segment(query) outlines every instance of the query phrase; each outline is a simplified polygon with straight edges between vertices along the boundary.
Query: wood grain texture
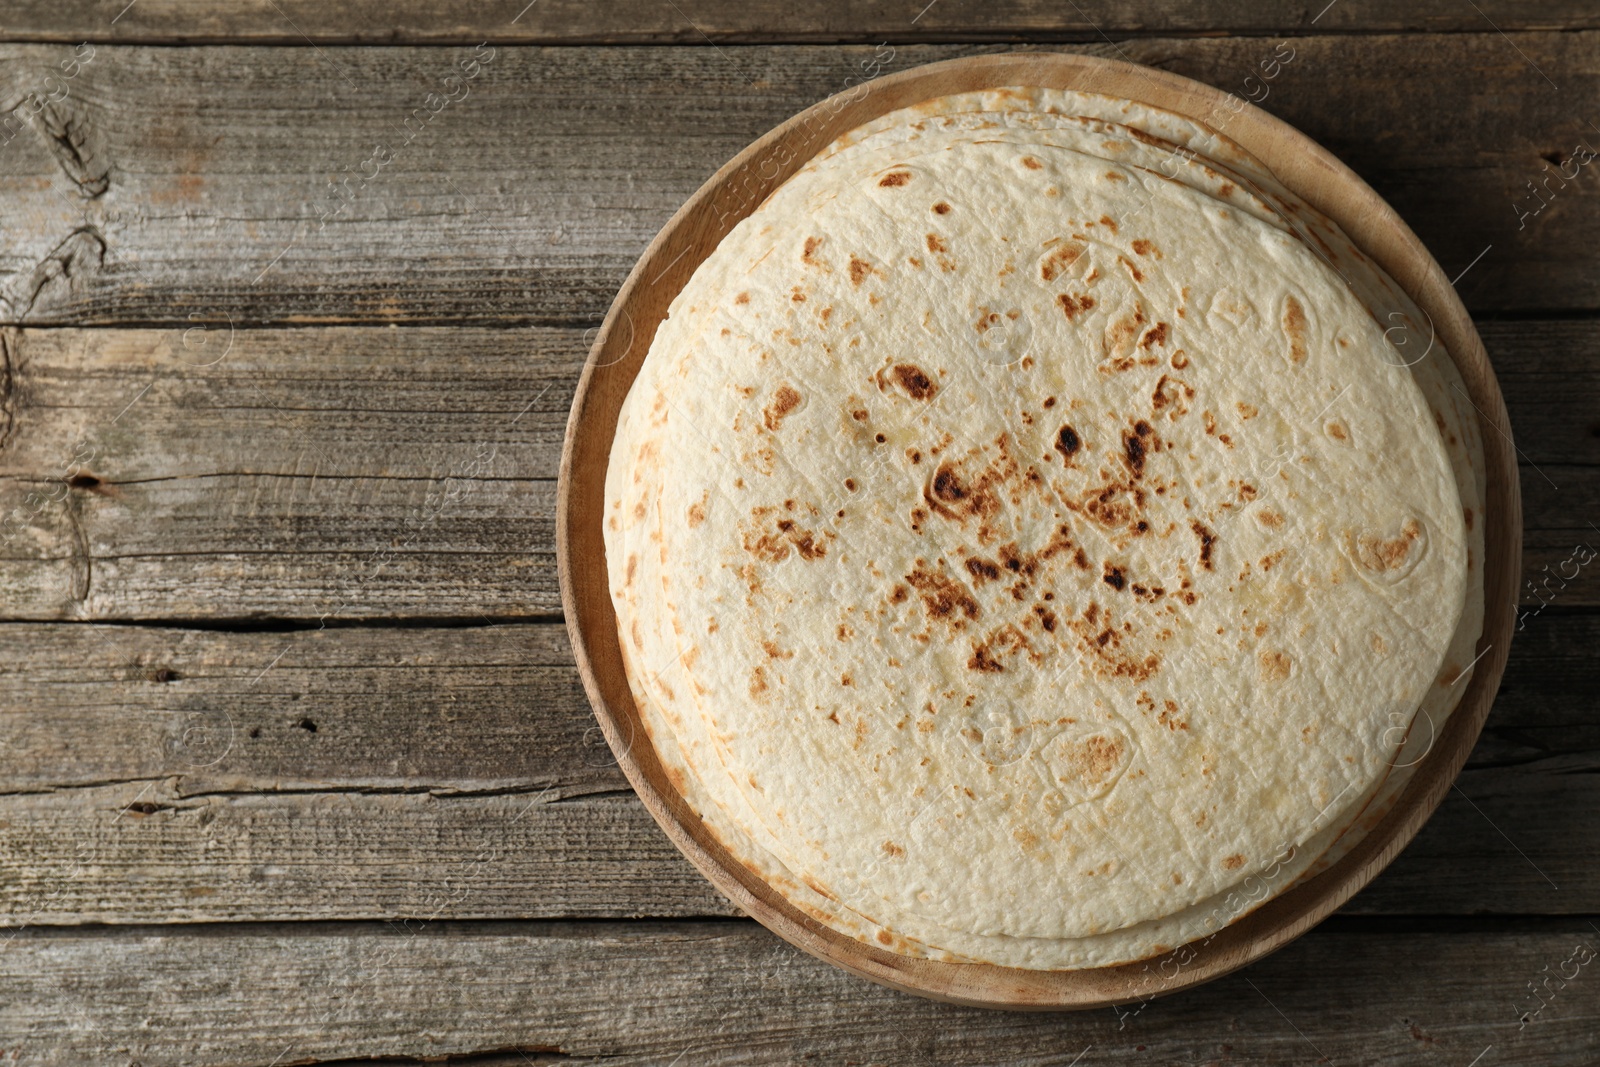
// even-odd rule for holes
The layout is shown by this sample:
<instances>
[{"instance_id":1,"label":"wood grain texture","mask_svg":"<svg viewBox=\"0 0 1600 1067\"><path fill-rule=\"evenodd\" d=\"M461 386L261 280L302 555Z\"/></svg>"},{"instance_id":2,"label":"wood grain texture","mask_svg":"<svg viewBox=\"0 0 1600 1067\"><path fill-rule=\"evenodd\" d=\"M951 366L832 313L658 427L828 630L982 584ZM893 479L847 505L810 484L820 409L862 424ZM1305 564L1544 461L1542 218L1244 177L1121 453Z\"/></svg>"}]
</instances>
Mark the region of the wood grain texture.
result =
<instances>
[{"instance_id":1,"label":"wood grain texture","mask_svg":"<svg viewBox=\"0 0 1600 1067\"><path fill-rule=\"evenodd\" d=\"M377 918L626 917L739 914L664 841L631 793L565 800L554 788L489 797L411 793L346 795L324 789L308 794L180 796L160 782L105 786L0 800L0 905L10 925L287 919Z\"/></svg>"},{"instance_id":2,"label":"wood grain texture","mask_svg":"<svg viewBox=\"0 0 1600 1067\"><path fill-rule=\"evenodd\" d=\"M1500 921L1334 920L1255 969L1133 1015L1000 1017L898 996L806 959L748 923L418 923L420 919L733 915L655 828L602 747L558 625L349 628L353 622L543 615L555 609L550 482L585 336L648 238L705 176L757 134L854 77L884 39L897 46L891 69L985 50L970 41L1063 40L1180 70L1236 91L1281 36L1298 50L1265 105L1327 143L1396 204L1452 273L1494 243L1461 284L1476 313L1597 307L1596 221L1588 171L1519 231L1515 208L1585 132L1596 67L1595 35L1518 32L1600 28L1593 5L1444 2L1293 8L1257 3L915 3L538 2L480 4L17 0L0 17L0 41L279 42L293 49L104 49L32 125L20 119L70 47L0 47L0 204L0 323L163 325L166 331L0 330L0 517L21 506L24 534L0 539L0 617L327 621L328 631L238 633L146 626L0 625L0 926L0 969L0 1061L52 1064L416 1063L419 1056L468 1055L476 1065L724 1063L1293 1063L1590 1064L1599 1017L1589 971L1522 1032L1513 1005L1587 933L1588 921ZM1600 602L1594 566L1555 580L1599 513L1596 344L1589 320L1524 318L1481 324L1518 431L1527 522L1525 621L1495 710L1460 785L1408 850L1345 913L1596 913L1595 671L1600 619L1569 608ZM663 42L695 48L500 49L470 90L412 136L404 124L457 61L489 42ZM576 328L308 331L253 336L206 369L233 323L569 324ZM406 924L47 929L49 923L402 917ZM329 179L356 173L381 138L398 157L322 230ZM460 49L336 49L337 41L457 43ZM746 48L744 40L855 41L867 47ZM63 484L83 444L95 484ZM1169 40L1231 29L1260 40ZM1335 39L1330 34L1402 31L1400 38Z\"/></svg>"},{"instance_id":3,"label":"wood grain texture","mask_svg":"<svg viewBox=\"0 0 1600 1067\"><path fill-rule=\"evenodd\" d=\"M91 0L14 0L1 39L146 43L182 42L393 43L412 42L647 43L891 41L986 40L1097 40L1100 34L1178 33L1289 34L1320 32L1485 31L1491 22L1506 30L1596 28L1600 21L1593 8L1573 0L1540 3L1537 8L1504 0L1482 0L1481 13L1447 0L1378 6L1355 3L1313 4L1287 10L1269 0L1214 0L1180 6L1155 0L1116 3L1094 0L1065 5L1039 0L1001 0L978 7L953 2L840 0L798 5L768 0L699 0L675 6L646 0L617 0L601 5L575 0L493 0L462 9L413 0L327 4L306 0L253 0L227 4L197 0L141 0L135 5L95 3Z\"/></svg>"},{"instance_id":4,"label":"wood grain texture","mask_svg":"<svg viewBox=\"0 0 1600 1067\"><path fill-rule=\"evenodd\" d=\"M238 633L135 626L9 624L0 629L7 655L0 664L0 925L295 919L600 917L726 915L736 913L676 852L633 795L595 725L559 623L504 626L384 629L355 627L282 633ZM1600 913L1600 846L1591 830L1600 818L1600 721L1591 696L1600 680L1600 615L1550 609L1520 633L1498 703L1460 784L1402 857L1344 909L1347 914Z\"/></svg>"},{"instance_id":5,"label":"wood grain texture","mask_svg":"<svg viewBox=\"0 0 1600 1067\"><path fill-rule=\"evenodd\" d=\"M1247 972L1174 997L1088 1013L1019 1016L943 1005L876 988L801 954L750 922L327 925L316 927L139 928L89 933L23 930L0 952L0 1046L18 1061L48 1067L203 1064L233 1067L477 1056L474 1065L604 1064L613 1067L680 1064L991 1065L1099 1067L1123 1063L1235 1065L1363 1064L1499 1067L1588 1067L1600 1014L1600 986L1589 963L1521 1030L1518 1015L1535 1002L1525 985L1600 947L1600 934L1584 920L1556 920L1471 933L1390 928L1369 932L1331 923Z\"/></svg>"},{"instance_id":6,"label":"wood grain texture","mask_svg":"<svg viewBox=\"0 0 1600 1067\"><path fill-rule=\"evenodd\" d=\"M904 44L889 46L562 47L329 48L100 46L73 79L61 79L66 46L0 45L0 109L15 112L15 132L0 149L0 190L16 223L0 251L0 322L50 324L226 323L596 323L647 241L700 183L750 141L806 106L861 79L863 63L889 73L931 61L1000 50L1001 46ZM1453 278L1493 245L1461 280L1462 293L1474 313L1600 307L1600 214L1591 210L1593 175L1550 186L1552 202L1536 216L1519 220L1518 208L1580 142L1600 144L1583 115L1596 91L1600 52L1594 32L1485 33L1311 37L1293 41L1294 58L1266 85L1260 67L1275 51L1272 38L1140 38L1071 48L1153 64L1242 94L1267 92L1264 106L1332 149L1398 209ZM59 96L29 122L27 100Z\"/></svg>"},{"instance_id":7,"label":"wood grain texture","mask_svg":"<svg viewBox=\"0 0 1600 1067\"><path fill-rule=\"evenodd\" d=\"M554 484L566 414L591 332L572 327L230 329L225 325L156 329L26 329L0 335L10 372L0 382L0 617L29 619L308 620L336 623L388 618L504 618L552 615L560 610L554 562ZM1600 546L1600 354L1600 338L1586 319L1483 323L1482 336L1500 378L1523 459L1525 607L1600 605L1600 565L1577 566L1575 550Z\"/></svg>"},{"instance_id":8,"label":"wood grain texture","mask_svg":"<svg viewBox=\"0 0 1600 1067\"><path fill-rule=\"evenodd\" d=\"M39 331L11 337L10 431L0 449L0 583L7 615L63 618L298 617L338 622L371 617L545 616L557 610L552 521L559 438L579 361L581 330L229 331L225 328L158 331Z\"/></svg>"},{"instance_id":9,"label":"wood grain texture","mask_svg":"<svg viewBox=\"0 0 1600 1067\"><path fill-rule=\"evenodd\" d=\"M100 784L157 782L163 797L282 792L408 793L441 797L517 792L559 799L627 789L583 696L563 626L543 624L466 627L340 628L254 633L134 626L7 624L0 631L8 655L1 660L0 794L71 793Z\"/></svg>"}]
</instances>

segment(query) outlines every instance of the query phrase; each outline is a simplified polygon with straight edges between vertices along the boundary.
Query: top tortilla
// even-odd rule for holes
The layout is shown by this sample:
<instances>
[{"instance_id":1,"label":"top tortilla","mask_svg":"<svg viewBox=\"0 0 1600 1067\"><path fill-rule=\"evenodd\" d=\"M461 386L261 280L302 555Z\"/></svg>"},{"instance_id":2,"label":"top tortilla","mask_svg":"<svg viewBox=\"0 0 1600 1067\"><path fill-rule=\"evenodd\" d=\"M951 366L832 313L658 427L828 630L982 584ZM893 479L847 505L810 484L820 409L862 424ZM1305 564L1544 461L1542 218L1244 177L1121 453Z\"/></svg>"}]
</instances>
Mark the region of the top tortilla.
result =
<instances>
[{"instance_id":1,"label":"top tortilla","mask_svg":"<svg viewBox=\"0 0 1600 1067\"><path fill-rule=\"evenodd\" d=\"M1297 243L1126 169L1108 183L1140 181L1153 236L1060 234L1020 271L994 238L1038 236L1027 193L1071 199L1082 230L1112 230L1121 209L1092 179L1112 172L1081 154L1000 144L938 149L784 216L790 183L749 219L697 273L659 333L647 369L673 358L675 400L657 454L672 456L674 479L659 496L666 598L680 623L713 619L736 637L679 640L723 766L799 879L866 912L907 917L907 931L965 929L980 936L1086 938L1175 915L1271 862L1284 842L1307 843L1349 806L1370 794L1393 756L1393 720L1372 731L1372 699L1412 709L1422 700L1458 619L1466 553L1454 477L1424 403L1367 313ZM1175 585L1198 602L1168 607L1173 635L1112 629L1113 657L1043 638L1051 629L1036 600L1024 614L1004 601L1018 590L1089 597L1089 608L1146 625ZM867 767L828 735L848 721L863 749L893 725L862 714L970 697L987 719L946 706L944 724ZM1078 447L1060 463L1098 491L1060 484L1047 434L1031 441L1018 419L1042 423L1043 394L1074 401ZM1060 366L970 339L998 314L1030 330L1028 348L1100 357ZM1351 424L1323 432L1371 467L1296 431L1304 400L1356 402ZM866 708L835 694L921 653L918 675ZM1197 301L1178 280L1201 286L1196 266L1248 253L1249 296L1216 284ZM1248 572L1255 547L1275 551L1264 531L1289 525L1293 548L1286 581ZM858 475L872 499L827 522L828 475ZM1310 463L1316 485L1260 487L1227 474ZM850 327L883 305L889 316L870 338L888 349L852 362ZM865 659L842 651L828 608L853 630L857 609L876 647ZM952 268L898 290L879 268L918 258ZM937 553L906 538L919 507L949 523ZM1231 802L1245 810L1212 831L1149 812L1152 800L1204 821ZM895 324L909 305L951 352L926 358L928 341ZM1229 484L1229 499L1174 507L1154 499ZM866 278L824 257L853 242L868 256ZM1254 655L1255 678L1225 679L1216 668L1241 652ZM1089 544L1108 558L1058 571L1047 564ZM1078 324L1049 297L1100 295ZM1046 268L1061 244L1080 249L1075 278ZM965 202L958 195L1012 169L1001 195ZM698 299L710 337L674 337ZM1201 399L1177 407L1161 384L1187 378ZM1271 609L1266 642L1231 614ZM974 320L974 278L987 281L996 305ZM1052 488L1048 504L1025 500L1008 479ZM1044 607L1081 639L1108 632ZM1335 390L1329 378L1364 373L1362 356L1378 380ZM864 464L858 422L886 435ZM1272 382L1231 380L1241 366L1293 386L1273 395ZM1171 866L1174 890L1140 881L1157 866ZM1037 713L1064 690L1078 715ZM1081 521L1052 551L1062 516L1056 502ZM1212 622L1233 622L1231 642L1204 640ZM959 413L934 418L940 394L964 400ZM911 452L924 450L931 474L918 487ZM925 210L956 226L902 226ZM858 848L864 835L887 835L877 856ZM837 313L840 351L829 351L827 321ZM861 381L868 396L835 394L839 383ZM1361 683L1367 699L1342 698L1338 686ZM963 876L960 860L978 857L985 872ZM1408 611L1421 589L1434 596L1423 613ZM1145 420L1128 411L1152 387ZM1186 570L1177 536L1194 538ZM1038 780L1049 755L1058 761L1053 779ZM1006 582L987 571L1016 563ZM990 220L961 226L958 211ZM1163 464L1164 453L1184 452L1183 463ZM619 620L630 612L626 590L619 599Z\"/></svg>"}]
</instances>

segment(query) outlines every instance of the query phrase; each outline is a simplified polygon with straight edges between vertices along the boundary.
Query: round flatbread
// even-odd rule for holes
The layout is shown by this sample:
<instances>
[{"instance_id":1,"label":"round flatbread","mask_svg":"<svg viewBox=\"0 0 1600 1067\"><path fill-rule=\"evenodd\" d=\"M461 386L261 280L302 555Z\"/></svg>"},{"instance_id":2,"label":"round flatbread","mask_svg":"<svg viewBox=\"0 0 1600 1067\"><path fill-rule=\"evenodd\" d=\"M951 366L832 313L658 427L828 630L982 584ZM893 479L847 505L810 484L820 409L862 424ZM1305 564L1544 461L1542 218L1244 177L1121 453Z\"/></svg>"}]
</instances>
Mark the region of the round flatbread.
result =
<instances>
[{"instance_id":1,"label":"round flatbread","mask_svg":"<svg viewBox=\"0 0 1600 1067\"><path fill-rule=\"evenodd\" d=\"M889 147L897 162L843 149L796 176L703 263L661 329L619 426L608 548L630 674L659 752L662 725L684 744L677 773L704 791L707 821L778 885L902 950L951 950L951 935L993 962L1054 966L1100 963L1084 940L1118 936L1145 954L1202 906L1212 927L1242 910L1212 903L1263 870L1284 885L1387 780L1413 709L1424 703L1462 615L1468 546L1452 464L1423 397L1368 312L1292 234L1162 175L1051 144L972 139L972 122ZM1147 237L1117 233L1135 183ZM1206 273L1226 261L1248 294ZM1355 404L1347 422L1305 403ZM1076 125L1077 143L1115 131Z\"/></svg>"}]
</instances>

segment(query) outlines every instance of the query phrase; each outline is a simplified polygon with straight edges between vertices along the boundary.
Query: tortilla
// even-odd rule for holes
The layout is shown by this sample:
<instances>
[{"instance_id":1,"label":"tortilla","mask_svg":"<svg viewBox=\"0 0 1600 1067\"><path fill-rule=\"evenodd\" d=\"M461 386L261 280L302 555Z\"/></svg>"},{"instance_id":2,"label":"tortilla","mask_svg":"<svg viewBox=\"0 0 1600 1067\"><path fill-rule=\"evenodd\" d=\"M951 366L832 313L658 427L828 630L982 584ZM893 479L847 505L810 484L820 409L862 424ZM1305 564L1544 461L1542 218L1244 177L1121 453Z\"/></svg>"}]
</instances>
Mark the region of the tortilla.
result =
<instances>
[{"instance_id":1,"label":"tortilla","mask_svg":"<svg viewBox=\"0 0 1600 1067\"><path fill-rule=\"evenodd\" d=\"M1186 190L1161 189L1148 174L1121 168L1122 180L1141 182L1155 214L1180 221L1152 232L1174 238L1156 257L1204 263L1194 246L1216 255L1220 248L1264 256L1273 266L1256 274L1255 298L1284 272L1303 288L1282 294L1285 318L1296 325L1271 345L1271 330L1242 331L1229 315L1231 298L1212 292L1204 325L1182 321L1170 306L1191 307L1186 288L1173 300L1177 278L1185 267L1163 263L1129 243L1112 257L1116 235L1058 238L1074 249L1068 266L1087 259L1089 267L1076 275L1099 288L1100 302L1123 309L1121 317L1108 317L1097 334L1046 322L1029 344L1103 356L1086 375L1087 361L1059 368L1009 349L1019 343L1015 327L1006 331L1006 341L987 352L981 342L965 346L966 364L949 358L932 369L895 360L919 349L911 332L888 321L889 335L899 347L859 359L851 350L859 347L863 333L848 331L878 304L896 305L890 311L904 319L905 303L941 327L935 332L958 344L961 310L971 313L971 279L983 269L958 264L953 249L964 240L975 243L971 257L989 268L1000 290L1015 264L995 261L993 218L1009 221L1019 241L1029 227L1029 204L1014 188L1003 207L1013 212L1014 220L985 200L989 221L948 231L948 237L930 228L926 249L870 214L876 210L896 223L907 221L904 205L884 191L933 184L950 194L918 208L957 212L955 191L985 186L975 168L992 176L1008 164L1023 181L1012 181L1035 194L1049 193L1030 177L1056 181L1056 198L1065 192L1085 218L1082 229L1115 228L1116 198L1095 195L1091 169L1105 162L1051 146L964 143L957 155L938 145L912 163L868 170L877 184L861 190L815 164L763 205L698 271L659 333L620 426L612 473L632 472L635 486L654 486L659 543L642 554L663 589L660 602L647 592L649 585L617 581L619 620L641 710L659 694L662 707L682 705L679 692L654 693L640 685L640 657L650 646L673 665L686 664L676 688L695 698L689 713L662 711L669 728L685 738L697 757L688 763L719 799L700 812L739 852L755 840L771 847L763 873L771 876L774 868L788 869L787 892L802 884L817 898L862 916L884 916L901 950L948 946L950 930L979 940L980 952L1005 957L982 939L1001 941L1001 950L1035 942L1094 938L1147 928L1209 903L1248 877L1270 868L1279 882L1288 866L1282 846L1293 843L1300 862L1314 858L1311 846L1381 784L1401 737L1386 718L1376 740L1365 734L1374 725L1370 701L1350 699L1336 688L1351 679L1377 686L1394 706L1416 708L1448 644L1464 597L1466 542L1452 493L1455 477L1422 399L1363 307L1333 286L1295 239L1257 223L1239 229L1212 224L1210 233L1184 234L1182 221L1219 212L1215 201ZM1329 484L1358 495L1355 509L1328 486L1266 492L1241 478L1228 487L1239 498L1213 502L1211 511L1186 501L1183 509L1138 502L1127 515L1128 503L1142 490L1152 497L1158 480L1176 497L1182 490L1198 495L1207 482L1220 486L1231 469L1257 470L1273 444L1300 444L1284 412L1309 417L1296 408L1293 394L1273 397L1241 390L1218 352L1218 334L1235 340L1249 332L1246 364L1274 349L1281 360L1287 344L1288 372L1301 397L1345 399L1332 391L1329 375L1361 369L1360 357L1385 365L1372 370L1381 388L1368 387L1357 398L1374 404L1375 411L1359 411L1361 436L1383 444L1369 455L1379 466L1359 474L1319 440L1293 459L1313 460ZM871 586L873 578L904 571L905 581L892 577L879 582L878 592L887 604L920 601L927 621L919 650L916 616L892 615L880 603L862 628L874 630L873 644L883 646L875 671L901 670L914 652L928 676L869 703L880 714L885 708L900 708L904 730L917 698L948 702L951 681L963 681L975 705L992 714L988 723L954 707L934 708L928 720L946 711L946 720L900 746L878 744L874 767L831 739L819 716L798 713L830 707L833 716L848 720L865 748L892 726L862 714L863 706L839 699L833 688L852 689L851 669L876 682L871 659L843 657L817 621L843 583ZM1106 598L1105 613L1124 612L1125 622L1168 609L1159 617L1174 630L1159 653L1145 642L1145 658L1123 650L1108 658L1078 640L1077 659L1063 663L1055 678L1041 678L1052 655L1064 661L1072 645L1043 635L1056 633L1039 609L1055 602L1035 600L1019 613L994 594L1043 593L1060 587L1064 600L1087 589ZM1119 443L1112 411L1090 411L1078 417L1077 444L1057 430L1054 446L1064 470L1090 460L1095 442L1085 441L1082 430L1121 444L1115 458L1105 454L1093 459L1101 476L1119 475L1117 486L1094 485L1099 492L1084 496L1081 487L1063 489L1058 471L1041 471L1022 440L1028 435L997 395L1038 401L1045 386L1073 385L1075 401L1090 409L1096 390L1115 394L1116 415L1127 415ZM1187 340L1189 377L1204 380L1200 396L1217 396L1219 406L1238 395L1277 400L1262 430L1244 427L1243 408L1267 406L1235 399L1234 435L1212 425L1202 432L1191 428L1206 423L1175 412L1181 397L1157 404L1161 385L1151 393L1149 419L1136 419L1122 410L1151 383L1129 385L1162 369L1161 383L1182 377L1173 373L1180 344ZM834 475L862 466L862 456L834 446L830 454L830 431L860 448L860 428L849 424L805 426L806 411L848 413L849 420L881 427L906 456L862 470L862 489L870 492L862 523L834 514L831 522L815 499L826 495L826 480L816 476L832 463ZM1310 559L1293 563L1297 580L1275 583L1249 573L1212 581L1213 574L1250 561L1237 549L1261 539L1255 528L1298 527L1298 548ZM1205 675L1222 643L1202 640L1198 630L1214 621L1235 622L1236 640L1256 655L1257 677L1232 689ZM915 257L939 263L947 255L956 279L932 278L910 292L865 285L895 258L882 253L898 239L908 266ZM1176 609L1164 588L1137 576L1172 561L1136 539L1149 534L1148 543L1170 542L1186 528L1204 554L1173 570L1177 592L1188 592L1195 600ZM922 567L895 506L911 501L905 510L915 527L918 490L930 518L937 513L947 523L941 548L945 565ZM1173 833L1171 812L1156 817L1148 811L1151 800L1173 802L1198 820L1208 814L1192 793L1209 799L1214 813L1224 800L1245 806L1242 816L1210 831ZM1017 303L1032 299L1027 308L991 308L979 320L965 319L980 336L1013 309L1032 326L1039 322L1040 289L1048 289L1050 257L1067 259L1049 248L1040 253L1037 283L1010 290ZM818 250L855 240L867 229L879 258L866 262L866 276L845 278L858 272L853 254L849 266L828 262ZM1228 613L1243 603L1261 618L1261 603L1274 603L1272 622L1288 640L1252 643L1252 622L1241 628ZM770 530L722 521L735 500L742 511L758 485L771 502L754 506L772 508ZM1305 709L1317 701L1344 733L1334 739L1298 748L1286 742L1293 726L1321 731L1330 725ZM1040 715L1041 692L1060 679L1080 704L1079 715ZM931 413L940 394L962 396L961 411L941 418L958 419L966 432L965 455L951 432L956 422L935 422ZM1044 504L1021 502L1027 487L1002 487L1009 480L1028 482L1027 469L1052 490L1051 519L1043 519ZM1430 604L1428 620L1408 615L1403 601L1421 587L1445 599L1442 617ZM1072 575L1085 542L1118 559L1101 561L1102 573ZM1393 656L1350 654L1355 636L1402 643ZM1300 680L1291 707L1262 707L1261 694ZM952 860L980 855L987 869L982 877L952 878ZM1032 372L1024 390L1014 381L993 393L974 388L997 374ZM880 395L839 397L828 394L840 382L876 382ZM909 450L925 451L931 474L918 486L908 475ZM1187 452L1199 475L1178 464L1163 468L1164 453L1212 446L1213 453ZM1195 665L1199 683L1173 689L1171 668L1186 662ZM1307 606L1306 587L1339 606L1332 621ZM708 620L736 631L736 637L710 640L689 623ZM625 557L627 577L637 577L639 552L609 553L615 579ZM795 568L827 561L830 547L838 565L820 585L816 576ZM1219 537L1206 523L1251 516L1254 523ZM878 835L898 834L913 846L885 837L881 856L861 852L861 841ZM1173 866L1174 890L1144 879L1156 866ZM1214 706L1170 712L1167 702L1201 692L1200 703ZM1059 759L1054 779L1040 783L1041 748ZM1098 263L1127 268L1132 285L1113 285ZM1300 799L1277 797L1285 783L1310 782L1314 788ZM813 362L801 363L765 336L770 328ZM922 791L896 796L884 790L885 782L916 781ZM1081 639L1076 619L1055 607L1042 608ZM1062 518L1056 500L1082 524L1068 535L1054 520ZM1132 629L1111 629L1105 644L1135 644ZM1062 948L1070 959L1039 962L1037 952L1018 965L1073 965L1071 944ZM1213 446L1245 451L1252 462L1244 469ZM951 458L984 459L985 472L974 476ZM947 566L953 549L965 549L966 576ZM1117 605L1093 580L1118 593L1132 592L1133 606ZM728 393L765 384L763 403ZM839 334L828 335L824 302L839 315ZM661 456L672 456L677 477L669 485L662 475ZM823 323L801 319L796 306L812 302ZM610 547L627 547L617 522L608 523ZM1309 649L1313 659L1344 652L1344 661L1331 664L1300 661ZM798 704L760 697L772 692L807 695ZM635 398L652 398L652 418L634 412ZM1004 854L995 848L998 830L1010 830L1011 843ZM1134 515L1150 514L1153 531L1130 527ZM846 599L842 628L852 629L850 612L864 603ZM778 643L805 646L804 664L787 664L795 650ZM769 360L782 368L764 381L758 365ZM798 441L780 439L785 427L803 426ZM1070 325L1076 316L1053 290L1062 316ZM979 618L997 620L976 643ZM720 266L749 296L741 303ZM1241 721L1240 707L1253 706L1257 720ZM752 587L747 579L758 570L768 587ZM1036 452L1049 441L1036 432L1029 443ZM622 498L609 490L615 518L622 510ZM1031 407L1032 424L1042 422L1042 402ZM1204 782L1226 767L1227 784ZM1073 559L1072 568L1057 574L1058 557ZM1388 521L1395 536L1370 533ZM1015 454L987 433L1005 434ZM634 456L626 454L635 439L647 436ZM1409 462L1392 453L1416 446ZM1136 337L1128 338L1122 324L1133 319ZM1098 870L1073 854L1103 860ZM1411 492L1399 504L1382 494ZM887 648L906 654L897 668ZM750 697L739 692L748 668ZM1334 351L1342 339L1356 355ZM1165 685L1158 705L1149 690ZM1085 206L1107 208L1097 220ZM1094 775L1099 764L1110 764L1108 775ZM917 436L938 427L937 440ZM1145 357L1154 349L1167 366ZM653 392L641 388L647 380L659 383ZM980 599L984 587L996 583L987 599ZM1198 758L1201 773L1185 773ZM894 762L894 773L884 773L884 760ZM816 272L803 287L790 284ZM944 628L934 640L932 619ZM1144 344L1164 324L1163 336ZM973 792L964 802L954 790ZM972 500L976 510L966 510L961 501ZM1456 611L1449 610L1453 582ZM893 586L906 588L898 602ZM702 301L698 316L686 313ZM855 411L866 411L868 419L856 419ZM1290 313L1289 298L1302 310Z\"/></svg>"}]
</instances>

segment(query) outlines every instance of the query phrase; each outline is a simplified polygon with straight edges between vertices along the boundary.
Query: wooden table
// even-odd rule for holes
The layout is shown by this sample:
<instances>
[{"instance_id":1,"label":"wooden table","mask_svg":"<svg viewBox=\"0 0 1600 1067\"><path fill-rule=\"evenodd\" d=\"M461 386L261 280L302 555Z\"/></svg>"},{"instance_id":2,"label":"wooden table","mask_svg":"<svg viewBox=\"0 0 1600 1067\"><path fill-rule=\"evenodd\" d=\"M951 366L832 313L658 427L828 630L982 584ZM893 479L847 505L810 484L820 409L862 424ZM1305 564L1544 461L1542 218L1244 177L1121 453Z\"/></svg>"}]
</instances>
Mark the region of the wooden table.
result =
<instances>
[{"instance_id":1,"label":"wooden table","mask_svg":"<svg viewBox=\"0 0 1600 1067\"><path fill-rule=\"evenodd\" d=\"M494 0L458 10L418 0L338 4L293 0L11 0L0 35L0 372L0 993L0 1064L589 1063L1581 1065L1600 1052L1600 713L1600 402L1600 172L1600 13L1588 2L1339 1L1289 10L1263 0L740 3L735 0ZM1011 47L1085 50L1165 67L1251 97L1334 150L1395 205L1454 277L1498 368L1524 464L1526 609L1500 699L1460 784L1407 853L1341 913L1283 952L1235 976L1175 998L1080 1015L1017 1015L951 1008L870 986L802 955L737 914L670 847L617 773L578 684L559 615L552 526L559 442L586 343L633 260L669 214L720 162L785 117L863 74Z\"/></svg>"}]
</instances>

